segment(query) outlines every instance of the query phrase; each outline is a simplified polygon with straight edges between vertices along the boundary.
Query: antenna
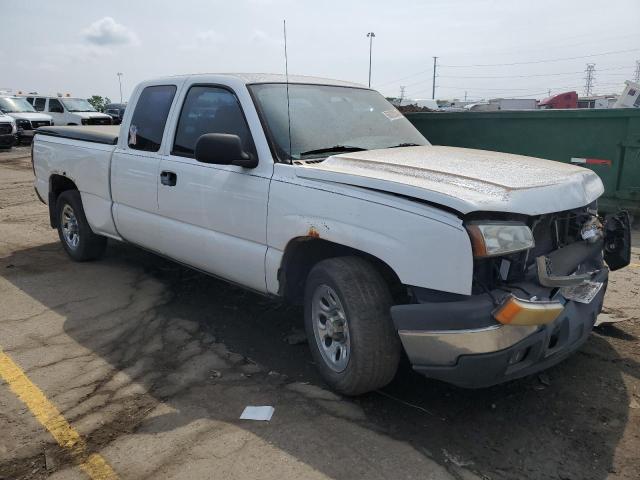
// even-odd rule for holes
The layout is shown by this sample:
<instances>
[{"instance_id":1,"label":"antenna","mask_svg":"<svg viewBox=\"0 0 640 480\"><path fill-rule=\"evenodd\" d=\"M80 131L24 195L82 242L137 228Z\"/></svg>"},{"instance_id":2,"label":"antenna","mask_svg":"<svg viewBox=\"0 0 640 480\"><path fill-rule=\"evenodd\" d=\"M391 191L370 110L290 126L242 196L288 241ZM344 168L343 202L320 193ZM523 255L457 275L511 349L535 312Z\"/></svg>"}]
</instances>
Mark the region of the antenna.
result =
<instances>
[{"instance_id":1,"label":"antenna","mask_svg":"<svg viewBox=\"0 0 640 480\"><path fill-rule=\"evenodd\" d=\"M286 85L287 105L288 126L289 152L290 160L292 163L292 152L291 129L290 101L289 92L289 84L288 67L287 44L286 19L284 19L283 22L284 43L285 65Z\"/></svg>"}]
</instances>

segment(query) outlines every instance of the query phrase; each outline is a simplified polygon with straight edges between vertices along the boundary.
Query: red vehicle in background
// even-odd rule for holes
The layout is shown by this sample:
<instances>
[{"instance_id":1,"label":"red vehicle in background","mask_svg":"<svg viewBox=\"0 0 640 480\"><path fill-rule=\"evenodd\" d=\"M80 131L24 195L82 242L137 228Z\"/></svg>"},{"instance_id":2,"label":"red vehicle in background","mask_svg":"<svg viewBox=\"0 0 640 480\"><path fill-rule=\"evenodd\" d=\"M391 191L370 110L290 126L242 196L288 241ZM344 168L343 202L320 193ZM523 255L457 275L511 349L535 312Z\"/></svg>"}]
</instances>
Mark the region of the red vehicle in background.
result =
<instances>
[{"instance_id":1,"label":"red vehicle in background","mask_svg":"<svg viewBox=\"0 0 640 480\"><path fill-rule=\"evenodd\" d=\"M578 104L578 94L574 91L554 95L543 100L539 104L539 108L544 109L573 109L577 108Z\"/></svg>"}]
</instances>

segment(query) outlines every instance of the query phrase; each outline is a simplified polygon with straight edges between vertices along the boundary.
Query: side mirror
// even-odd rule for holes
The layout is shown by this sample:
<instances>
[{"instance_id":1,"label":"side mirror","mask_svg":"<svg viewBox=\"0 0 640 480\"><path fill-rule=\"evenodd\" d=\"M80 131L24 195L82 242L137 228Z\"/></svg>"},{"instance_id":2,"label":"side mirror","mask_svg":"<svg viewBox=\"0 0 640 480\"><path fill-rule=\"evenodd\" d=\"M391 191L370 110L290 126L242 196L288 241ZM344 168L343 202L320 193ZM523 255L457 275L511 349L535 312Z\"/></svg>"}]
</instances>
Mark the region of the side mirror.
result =
<instances>
[{"instance_id":1,"label":"side mirror","mask_svg":"<svg viewBox=\"0 0 640 480\"><path fill-rule=\"evenodd\" d=\"M195 157L197 161L204 163L226 165L235 165L247 168L255 168L258 163L257 158L252 154L244 151L240 137L232 134L210 133L199 137L196 143L195 150Z\"/></svg>"}]
</instances>

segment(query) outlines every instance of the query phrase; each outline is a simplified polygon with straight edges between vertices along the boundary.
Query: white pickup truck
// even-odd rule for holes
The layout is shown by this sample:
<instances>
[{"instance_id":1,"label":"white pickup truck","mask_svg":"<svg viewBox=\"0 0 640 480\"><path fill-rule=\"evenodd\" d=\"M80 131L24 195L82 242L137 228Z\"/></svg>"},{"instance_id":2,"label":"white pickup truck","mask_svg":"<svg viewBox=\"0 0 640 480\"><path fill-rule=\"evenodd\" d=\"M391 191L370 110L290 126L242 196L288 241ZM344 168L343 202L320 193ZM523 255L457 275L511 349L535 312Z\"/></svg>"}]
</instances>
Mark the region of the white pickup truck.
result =
<instances>
[{"instance_id":1,"label":"white pickup truck","mask_svg":"<svg viewBox=\"0 0 640 480\"><path fill-rule=\"evenodd\" d=\"M108 238L133 244L260 293L304 304L305 325L313 357L325 381L338 392L354 395L382 387L394 377L403 349L417 372L465 387L487 386L530 374L557 363L585 342L602 307L609 271L630 263L629 217L624 211L604 218L597 215L596 199L604 192L600 179L590 170L561 163L501 153L431 145L382 95L361 85L318 78L254 74L178 75L145 82L136 87L118 132L117 127L42 127L37 132L32 151L36 191L49 208L51 222L72 260L94 260L104 252Z\"/></svg>"}]
</instances>

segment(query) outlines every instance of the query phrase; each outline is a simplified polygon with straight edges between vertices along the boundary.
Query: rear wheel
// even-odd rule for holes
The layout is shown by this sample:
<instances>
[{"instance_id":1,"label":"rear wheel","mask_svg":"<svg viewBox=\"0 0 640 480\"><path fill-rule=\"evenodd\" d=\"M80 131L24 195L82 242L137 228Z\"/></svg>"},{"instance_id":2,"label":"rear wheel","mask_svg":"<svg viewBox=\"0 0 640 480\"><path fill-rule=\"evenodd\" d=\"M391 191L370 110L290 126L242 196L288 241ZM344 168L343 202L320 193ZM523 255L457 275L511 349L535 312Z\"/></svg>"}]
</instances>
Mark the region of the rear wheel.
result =
<instances>
[{"instance_id":1,"label":"rear wheel","mask_svg":"<svg viewBox=\"0 0 640 480\"><path fill-rule=\"evenodd\" d=\"M61 242L68 255L75 261L86 261L96 259L103 255L107 244L107 239L102 236L94 234L87 221L82 205L80 193L76 190L68 190L59 195L56 205L58 231Z\"/></svg>"},{"instance_id":2,"label":"rear wheel","mask_svg":"<svg viewBox=\"0 0 640 480\"><path fill-rule=\"evenodd\" d=\"M319 262L311 271L306 282L305 295L305 325L311 351L317 366L324 379L334 390L347 395L358 395L384 386L392 380L397 369L401 353L401 345L390 316L392 301L388 287L380 275L370 263L360 257L338 257Z\"/></svg>"}]
</instances>

